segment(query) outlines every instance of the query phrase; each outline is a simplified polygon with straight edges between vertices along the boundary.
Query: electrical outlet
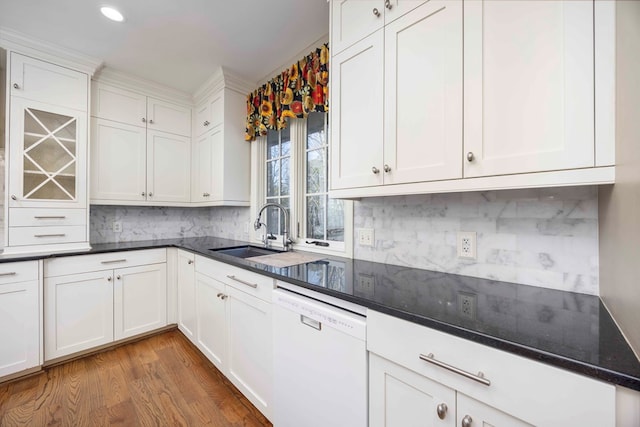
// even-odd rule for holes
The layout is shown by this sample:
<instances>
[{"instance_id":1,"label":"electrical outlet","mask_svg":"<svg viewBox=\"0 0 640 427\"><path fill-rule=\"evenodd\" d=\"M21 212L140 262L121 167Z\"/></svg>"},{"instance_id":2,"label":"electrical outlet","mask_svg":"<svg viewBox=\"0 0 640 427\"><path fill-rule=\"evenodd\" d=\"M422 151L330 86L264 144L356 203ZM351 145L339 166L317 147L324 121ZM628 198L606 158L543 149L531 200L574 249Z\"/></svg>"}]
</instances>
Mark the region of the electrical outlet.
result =
<instances>
[{"instance_id":1,"label":"electrical outlet","mask_svg":"<svg viewBox=\"0 0 640 427\"><path fill-rule=\"evenodd\" d=\"M464 317L471 320L476 320L477 303L477 299L476 295L460 292L458 294L458 309L460 314Z\"/></svg>"},{"instance_id":2,"label":"electrical outlet","mask_svg":"<svg viewBox=\"0 0 640 427\"><path fill-rule=\"evenodd\" d=\"M457 254L459 258L476 259L476 232L457 232Z\"/></svg>"},{"instance_id":3,"label":"electrical outlet","mask_svg":"<svg viewBox=\"0 0 640 427\"><path fill-rule=\"evenodd\" d=\"M112 226L113 232L118 233L122 232L122 223L119 221L114 221L112 224Z\"/></svg>"},{"instance_id":4,"label":"electrical outlet","mask_svg":"<svg viewBox=\"0 0 640 427\"><path fill-rule=\"evenodd\" d=\"M358 235L359 239L358 241L360 246L374 246L374 229L367 228L363 228L358 230Z\"/></svg>"},{"instance_id":5,"label":"electrical outlet","mask_svg":"<svg viewBox=\"0 0 640 427\"><path fill-rule=\"evenodd\" d=\"M374 294L375 280L374 276L363 274L358 274L356 286L357 286L356 290L360 295L373 296Z\"/></svg>"}]
</instances>

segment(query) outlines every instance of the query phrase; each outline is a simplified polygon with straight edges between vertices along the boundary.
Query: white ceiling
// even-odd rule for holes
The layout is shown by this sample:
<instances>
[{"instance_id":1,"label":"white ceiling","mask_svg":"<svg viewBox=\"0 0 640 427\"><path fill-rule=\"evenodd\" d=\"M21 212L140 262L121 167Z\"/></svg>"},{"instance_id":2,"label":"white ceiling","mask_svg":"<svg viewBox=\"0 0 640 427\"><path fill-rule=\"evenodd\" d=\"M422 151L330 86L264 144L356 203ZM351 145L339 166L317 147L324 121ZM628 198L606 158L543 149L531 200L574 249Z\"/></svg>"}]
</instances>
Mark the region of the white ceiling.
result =
<instances>
[{"instance_id":1,"label":"white ceiling","mask_svg":"<svg viewBox=\"0 0 640 427\"><path fill-rule=\"evenodd\" d=\"M329 8L327 0L48 0L0 0L0 27L8 29L104 60L105 66L122 71L187 92L192 94L220 65L250 81L256 82L326 34L329 29ZM114 6L125 15L125 23L110 22L100 14L99 8L104 5Z\"/></svg>"}]
</instances>

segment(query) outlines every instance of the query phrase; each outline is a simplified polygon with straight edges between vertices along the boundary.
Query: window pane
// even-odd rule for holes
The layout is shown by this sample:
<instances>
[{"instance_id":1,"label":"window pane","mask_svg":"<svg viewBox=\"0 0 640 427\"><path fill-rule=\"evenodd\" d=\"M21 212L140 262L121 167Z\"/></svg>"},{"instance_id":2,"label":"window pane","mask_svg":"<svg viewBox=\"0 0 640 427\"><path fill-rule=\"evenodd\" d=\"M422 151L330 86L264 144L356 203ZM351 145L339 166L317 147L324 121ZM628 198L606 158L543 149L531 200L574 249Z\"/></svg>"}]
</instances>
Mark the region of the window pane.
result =
<instances>
[{"instance_id":1,"label":"window pane","mask_svg":"<svg viewBox=\"0 0 640 427\"><path fill-rule=\"evenodd\" d=\"M344 204L342 200L328 198L327 225L327 240L336 241L344 241Z\"/></svg>"},{"instance_id":2,"label":"window pane","mask_svg":"<svg viewBox=\"0 0 640 427\"><path fill-rule=\"evenodd\" d=\"M309 114L307 121L307 134L309 135L319 133L324 131L325 113L314 112ZM308 147L311 148L313 147Z\"/></svg>"},{"instance_id":3,"label":"window pane","mask_svg":"<svg viewBox=\"0 0 640 427\"><path fill-rule=\"evenodd\" d=\"M279 157L280 153L279 152L279 132L274 130L269 130L267 134L267 159L271 159L274 158Z\"/></svg>"},{"instance_id":4,"label":"window pane","mask_svg":"<svg viewBox=\"0 0 640 427\"><path fill-rule=\"evenodd\" d=\"M323 147L322 149L309 151L307 153L307 193L318 193L326 191L326 167L325 150Z\"/></svg>"},{"instance_id":5,"label":"window pane","mask_svg":"<svg viewBox=\"0 0 640 427\"><path fill-rule=\"evenodd\" d=\"M326 196L322 195L323 196L307 196L307 207L306 211L307 217L307 238L325 240L325 234L324 217Z\"/></svg>"},{"instance_id":6,"label":"window pane","mask_svg":"<svg viewBox=\"0 0 640 427\"><path fill-rule=\"evenodd\" d=\"M280 195L290 195L290 158L288 157L281 160L281 190Z\"/></svg>"},{"instance_id":7,"label":"window pane","mask_svg":"<svg viewBox=\"0 0 640 427\"><path fill-rule=\"evenodd\" d=\"M275 196L279 195L279 181L280 177L279 168L279 160L276 160L267 162L267 197Z\"/></svg>"},{"instance_id":8,"label":"window pane","mask_svg":"<svg viewBox=\"0 0 640 427\"><path fill-rule=\"evenodd\" d=\"M287 128L280 131L281 135L281 154L282 156L286 156L290 155L291 146L290 133L290 128Z\"/></svg>"},{"instance_id":9,"label":"window pane","mask_svg":"<svg viewBox=\"0 0 640 427\"><path fill-rule=\"evenodd\" d=\"M281 198L279 203L285 207L289 213L289 218L290 216L290 202L288 197L286 198ZM280 233L281 235L284 230L284 215L280 214ZM289 232L291 232L291 225L289 224L290 230L289 228ZM278 210L279 213L281 211L277 208L273 208Z\"/></svg>"},{"instance_id":10,"label":"window pane","mask_svg":"<svg viewBox=\"0 0 640 427\"><path fill-rule=\"evenodd\" d=\"M278 228L279 220L279 209L274 207L270 207L266 209L267 227L267 232L273 234L280 234L279 227ZM267 199L267 202L278 202L278 199Z\"/></svg>"}]
</instances>

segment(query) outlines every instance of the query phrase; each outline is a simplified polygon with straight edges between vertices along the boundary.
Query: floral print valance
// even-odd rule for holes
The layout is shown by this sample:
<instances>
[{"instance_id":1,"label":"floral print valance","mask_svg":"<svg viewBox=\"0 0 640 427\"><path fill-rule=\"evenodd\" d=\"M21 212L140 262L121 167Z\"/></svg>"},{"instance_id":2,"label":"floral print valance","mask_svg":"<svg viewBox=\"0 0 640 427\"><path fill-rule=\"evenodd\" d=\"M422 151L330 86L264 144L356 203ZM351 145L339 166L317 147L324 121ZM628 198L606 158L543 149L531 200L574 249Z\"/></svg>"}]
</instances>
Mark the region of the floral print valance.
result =
<instances>
[{"instance_id":1,"label":"floral print valance","mask_svg":"<svg viewBox=\"0 0 640 427\"><path fill-rule=\"evenodd\" d=\"M266 135L268 130L278 130L287 127L287 118L304 118L311 112L328 112L329 48L327 43L295 63L288 69L247 96L247 104L246 141L254 141L257 137Z\"/></svg>"}]
</instances>

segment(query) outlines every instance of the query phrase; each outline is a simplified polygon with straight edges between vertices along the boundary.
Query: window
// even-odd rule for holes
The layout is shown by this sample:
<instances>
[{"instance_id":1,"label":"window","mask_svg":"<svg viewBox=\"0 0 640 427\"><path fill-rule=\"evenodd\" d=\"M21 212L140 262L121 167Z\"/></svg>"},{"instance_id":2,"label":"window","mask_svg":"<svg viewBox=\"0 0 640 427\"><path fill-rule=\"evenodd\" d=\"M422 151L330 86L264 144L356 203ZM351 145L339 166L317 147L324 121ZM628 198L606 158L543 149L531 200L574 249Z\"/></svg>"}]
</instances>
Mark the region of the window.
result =
<instances>
[{"instance_id":1,"label":"window","mask_svg":"<svg viewBox=\"0 0 640 427\"><path fill-rule=\"evenodd\" d=\"M256 173L253 182L254 189L252 206L255 214L265 202L277 202L288 208L291 222L290 233L296 241L294 246L307 250L327 251L350 256L351 244L352 202L329 198L329 171L328 116L323 113L311 113L307 119L291 119L288 128L278 131L269 131L266 137L261 138L252 144L252 155L253 169ZM269 208L263 213L262 220L267 224L266 231L280 237L284 228L284 221L279 209ZM254 236L256 240L261 240L266 232L262 227ZM278 238L272 242L279 244L282 240Z\"/></svg>"}]
</instances>

